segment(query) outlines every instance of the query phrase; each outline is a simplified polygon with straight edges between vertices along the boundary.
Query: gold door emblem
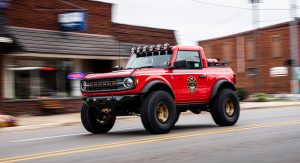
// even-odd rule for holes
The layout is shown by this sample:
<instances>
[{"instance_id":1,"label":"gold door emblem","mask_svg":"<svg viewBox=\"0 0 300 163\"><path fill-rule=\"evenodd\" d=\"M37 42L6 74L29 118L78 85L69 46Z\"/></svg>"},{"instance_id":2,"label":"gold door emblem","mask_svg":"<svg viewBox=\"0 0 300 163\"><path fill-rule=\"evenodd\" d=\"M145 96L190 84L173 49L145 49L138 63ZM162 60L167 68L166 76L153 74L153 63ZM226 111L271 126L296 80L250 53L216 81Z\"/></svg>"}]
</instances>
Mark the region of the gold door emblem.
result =
<instances>
[{"instance_id":1,"label":"gold door emblem","mask_svg":"<svg viewBox=\"0 0 300 163\"><path fill-rule=\"evenodd\" d=\"M188 77L187 86L188 90L192 93L194 93L196 91L197 85L197 81L193 76L189 76L191 77Z\"/></svg>"}]
</instances>

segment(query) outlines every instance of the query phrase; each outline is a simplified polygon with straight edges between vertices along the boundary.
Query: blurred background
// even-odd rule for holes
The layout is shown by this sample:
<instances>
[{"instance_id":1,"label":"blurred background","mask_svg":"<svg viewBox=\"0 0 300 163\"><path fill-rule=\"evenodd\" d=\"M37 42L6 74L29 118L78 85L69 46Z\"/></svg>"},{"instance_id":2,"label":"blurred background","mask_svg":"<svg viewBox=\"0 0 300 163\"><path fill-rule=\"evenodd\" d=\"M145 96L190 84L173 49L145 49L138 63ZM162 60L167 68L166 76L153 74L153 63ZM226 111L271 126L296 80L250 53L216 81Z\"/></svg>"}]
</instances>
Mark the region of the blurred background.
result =
<instances>
[{"instance_id":1,"label":"blurred background","mask_svg":"<svg viewBox=\"0 0 300 163\"><path fill-rule=\"evenodd\" d=\"M120 65L124 67L129 57L129 50L132 46L162 43L178 44L199 45L204 48L207 58L217 58L230 62L230 66L237 74L237 86L241 94L265 93L290 95L299 94L300 88L299 48L298 5L297 0L217 0L213 1L203 0L169 0L163 1L155 0L151 1L141 0L105 0L101 1L79 0L45 0L41 1L31 0L0 0L0 113L15 115L31 114L36 115L42 110L59 109L60 113L78 112L82 103L80 97L79 81L87 72L102 73L112 71L114 66Z\"/></svg>"}]
</instances>

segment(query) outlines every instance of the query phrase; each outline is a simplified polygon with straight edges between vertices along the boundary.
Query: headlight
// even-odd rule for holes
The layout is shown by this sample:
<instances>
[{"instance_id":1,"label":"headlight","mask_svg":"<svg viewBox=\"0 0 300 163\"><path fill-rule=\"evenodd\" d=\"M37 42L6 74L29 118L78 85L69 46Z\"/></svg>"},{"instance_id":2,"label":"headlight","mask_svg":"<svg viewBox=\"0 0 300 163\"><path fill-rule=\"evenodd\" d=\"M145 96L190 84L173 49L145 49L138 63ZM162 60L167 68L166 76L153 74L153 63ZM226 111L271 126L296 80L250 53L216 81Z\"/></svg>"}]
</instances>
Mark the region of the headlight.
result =
<instances>
[{"instance_id":1,"label":"headlight","mask_svg":"<svg viewBox=\"0 0 300 163\"><path fill-rule=\"evenodd\" d=\"M81 91L84 91L82 92L86 91L87 85L86 81L82 81L81 84L80 88L81 86Z\"/></svg>"},{"instance_id":2,"label":"headlight","mask_svg":"<svg viewBox=\"0 0 300 163\"><path fill-rule=\"evenodd\" d=\"M134 82L132 78L125 78L124 81L124 87L129 88L133 86Z\"/></svg>"}]
</instances>

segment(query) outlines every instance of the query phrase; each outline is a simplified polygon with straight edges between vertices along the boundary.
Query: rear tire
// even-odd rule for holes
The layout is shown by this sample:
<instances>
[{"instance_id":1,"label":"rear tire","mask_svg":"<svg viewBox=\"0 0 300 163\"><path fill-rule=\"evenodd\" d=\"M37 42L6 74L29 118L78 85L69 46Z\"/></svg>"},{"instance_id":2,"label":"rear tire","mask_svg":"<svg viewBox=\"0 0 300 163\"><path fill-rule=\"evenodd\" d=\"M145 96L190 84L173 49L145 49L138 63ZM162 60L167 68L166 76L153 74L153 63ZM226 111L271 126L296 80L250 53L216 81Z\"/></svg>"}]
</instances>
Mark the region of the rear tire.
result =
<instances>
[{"instance_id":1,"label":"rear tire","mask_svg":"<svg viewBox=\"0 0 300 163\"><path fill-rule=\"evenodd\" d=\"M164 134L169 132L173 127L175 123L177 117L177 112L176 107L174 103L174 101L170 94L164 91L155 91L148 94L143 102L141 109L141 120L144 127L149 133L154 134Z\"/></svg>"},{"instance_id":2,"label":"rear tire","mask_svg":"<svg viewBox=\"0 0 300 163\"><path fill-rule=\"evenodd\" d=\"M218 93L214 100L212 101L211 105L210 112L216 124L220 126L231 126L235 124L238 120L240 111L240 107L238 98L236 94L233 90L229 89L220 89Z\"/></svg>"},{"instance_id":3,"label":"rear tire","mask_svg":"<svg viewBox=\"0 0 300 163\"><path fill-rule=\"evenodd\" d=\"M177 112L177 116L175 120L174 125L177 123L180 117L181 112Z\"/></svg>"},{"instance_id":4,"label":"rear tire","mask_svg":"<svg viewBox=\"0 0 300 163\"><path fill-rule=\"evenodd\" d=\"M86 130L94 134L97 134L106 133L111 130L114 125L116 118L116 116L114 115L102 115L105 113L97 113L97 111L95 107L90 107L86 104L83 104L81 111L81 119L82 123Z\"/></svg>"}]
</instances>

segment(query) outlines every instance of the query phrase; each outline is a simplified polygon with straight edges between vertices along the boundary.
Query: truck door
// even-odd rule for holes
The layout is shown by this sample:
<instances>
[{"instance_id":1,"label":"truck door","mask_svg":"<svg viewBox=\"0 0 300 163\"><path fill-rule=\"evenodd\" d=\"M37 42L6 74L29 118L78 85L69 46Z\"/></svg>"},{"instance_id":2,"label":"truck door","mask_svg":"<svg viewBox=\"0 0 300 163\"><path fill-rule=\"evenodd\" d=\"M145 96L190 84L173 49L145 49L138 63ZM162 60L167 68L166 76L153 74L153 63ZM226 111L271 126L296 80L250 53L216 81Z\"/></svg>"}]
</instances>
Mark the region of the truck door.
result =
<instances>
[{"instance_id":1,"label":"truck door","mask_svg":"<svg viewBox=\"0 0 300 163\"><path fill-rule=\"evenodd\" d=\"M174 90L176 98L176 103L195 103L204 102L208 99L207 98L208 83L206 74L203 74L202 65L200 54L198 50L192 51L178 50L177 54L176 61L185 60L186 62L186 67L178 69L174 69L173 71L173 75L175 83L175 90Z\"/></svg>"}]
</instances>

